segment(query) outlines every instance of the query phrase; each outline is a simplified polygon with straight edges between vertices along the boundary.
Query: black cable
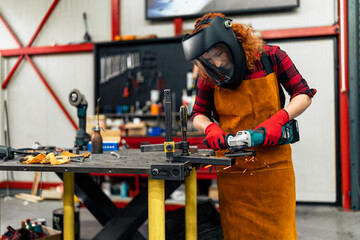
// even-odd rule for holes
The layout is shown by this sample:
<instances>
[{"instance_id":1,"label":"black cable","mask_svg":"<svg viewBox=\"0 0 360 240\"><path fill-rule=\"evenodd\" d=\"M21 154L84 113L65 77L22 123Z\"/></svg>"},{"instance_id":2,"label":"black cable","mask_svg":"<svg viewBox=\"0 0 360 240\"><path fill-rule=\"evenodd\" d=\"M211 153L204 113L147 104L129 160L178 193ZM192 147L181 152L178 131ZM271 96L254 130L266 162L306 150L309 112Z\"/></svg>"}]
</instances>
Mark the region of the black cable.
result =
<instances>
[{"instance_id":1,"label":"black cable","mask_svg":"<svg viewBox=\"0 0 360 240\"><path fill-rule=\"evenodd\" d=\"M8 101L4 100L4 109L5 113L6 127L7 128L6 132L5 141L8 143L5 145L10 146L11 146L10 137L10 133L9 120L8 115L7 102Z\"/></svg>"}]
</instances>

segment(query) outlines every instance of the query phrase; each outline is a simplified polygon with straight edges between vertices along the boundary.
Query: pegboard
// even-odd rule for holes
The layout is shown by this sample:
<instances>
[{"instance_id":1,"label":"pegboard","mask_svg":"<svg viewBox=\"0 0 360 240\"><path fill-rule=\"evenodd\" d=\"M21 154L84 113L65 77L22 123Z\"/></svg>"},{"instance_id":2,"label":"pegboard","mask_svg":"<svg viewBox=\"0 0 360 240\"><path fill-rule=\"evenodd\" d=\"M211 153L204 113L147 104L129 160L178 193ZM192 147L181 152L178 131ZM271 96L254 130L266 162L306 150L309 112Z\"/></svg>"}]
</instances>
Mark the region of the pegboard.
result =
<instances>
[{"instance_id":1,"label":"pegboard","mask_svg":"<svg viewBox=\"0 0 360 240\"><path fill-rule=\"evenodd\" d=\"M182 48L180 36L175 38L168 38L126 41L99 43L94 44L95 94L95 106L98 98L101 98L99 112L102 113L117 113L117 108L124 105L136 107L137 100L141 108L145 105L146 101L150 100L150 90L155 89L161 90L160 100L163 100L163 89L171 89L175 97L175 103L176 109L180 109L182 90L186 88L186 72L192 72L193 65L185 60ZM129 87L129 93L128 97L124 96L124 88Z\"/></svg>"}]
</instances>

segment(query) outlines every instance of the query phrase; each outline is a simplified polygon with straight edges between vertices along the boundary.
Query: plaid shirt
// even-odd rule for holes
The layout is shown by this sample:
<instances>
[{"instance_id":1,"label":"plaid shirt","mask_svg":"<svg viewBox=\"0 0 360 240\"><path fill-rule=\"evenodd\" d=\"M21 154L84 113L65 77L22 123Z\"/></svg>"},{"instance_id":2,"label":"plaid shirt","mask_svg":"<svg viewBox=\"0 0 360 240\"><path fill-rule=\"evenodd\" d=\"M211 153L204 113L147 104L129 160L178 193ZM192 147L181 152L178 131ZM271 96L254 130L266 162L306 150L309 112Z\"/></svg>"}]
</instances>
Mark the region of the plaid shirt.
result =
<instances>
[{"instance_id":1,"label":"plaid shirt","mask_svg":"<svg viewBox=\"0 0 360 240\"><path fill-rule=\"evenodd\" d=\"M298 71L288 55L277 46L265 45L264 48L266 54L279 83L279 92L281 107L284 107L285 101L285 96L283 90L280 86L280 83L290 96L292 98L300 94L305 94L312 98L318 90L314 89L310 89L306 81ZM199 78L197 84L198 90L192 114L192 119L197 115L201 114L210 117L212 113L217 121L218 119L218 114L215 108L214 99L214 92L215 84L207 83ZM260 60L255 63L255 70L250 72L248 69L245 74L245 79L247 80L265 77L267 74Z\"/></svg>"}]
</instances>

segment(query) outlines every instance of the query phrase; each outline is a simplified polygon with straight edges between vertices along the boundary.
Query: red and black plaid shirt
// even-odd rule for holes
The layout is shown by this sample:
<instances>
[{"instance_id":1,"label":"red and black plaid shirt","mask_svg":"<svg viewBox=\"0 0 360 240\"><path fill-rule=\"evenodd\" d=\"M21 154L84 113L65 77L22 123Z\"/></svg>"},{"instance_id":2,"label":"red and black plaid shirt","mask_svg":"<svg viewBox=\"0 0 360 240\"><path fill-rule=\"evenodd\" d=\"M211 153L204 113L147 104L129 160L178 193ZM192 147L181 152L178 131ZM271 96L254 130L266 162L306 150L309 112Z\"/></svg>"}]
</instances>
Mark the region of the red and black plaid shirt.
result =
<instances>
[{"instance_id":1,"label":"red and black plaid shirt","mask_svg":"<svg viewBox=\"0 0 360 240\"><path fill-rule=\"evenodd\" d=\"M306 81L298 71L288 55L277 46L265 45L264 49L270 63L279 83L279 94L281 103L281 107L284 107L285 101L285 96L280 84L281 84L290 96L292 98L300 94L305 94L312 98L315 94L317 90L315 89L310 89ZM197 115L202 114L207 116L210 118L212 114L218 121L218 116L214 102L214 90L215 84L210 84L204 81L199 78L197 85L198 90L192 114L192 120ZM255 63L255 70L251 71L247 70L245 77L246 80L265 77L267 73L260 60Z\"/></svg>"}]
</instances>

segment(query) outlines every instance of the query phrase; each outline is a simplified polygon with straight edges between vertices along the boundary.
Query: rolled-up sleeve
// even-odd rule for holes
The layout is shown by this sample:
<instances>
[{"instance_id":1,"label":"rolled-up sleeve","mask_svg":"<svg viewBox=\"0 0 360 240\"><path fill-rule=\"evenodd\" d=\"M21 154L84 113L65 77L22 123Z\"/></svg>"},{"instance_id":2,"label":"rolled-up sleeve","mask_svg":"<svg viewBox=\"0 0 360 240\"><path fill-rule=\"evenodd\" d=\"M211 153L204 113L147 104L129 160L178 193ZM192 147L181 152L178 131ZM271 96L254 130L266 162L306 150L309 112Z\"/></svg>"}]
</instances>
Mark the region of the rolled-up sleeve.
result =
<instances>
[{"instance_id":1,"label":"rolled-up sleeve","mask_svg":"<svg viewBox=\"0 0 360 240\"><path fill-rule=\"evenodd\" d=\"M283 86L290 96L292 98L300 94L305 94L312 98L316 94L317 90L309 87L306 80L302 76L299 72L290 58L286 53L278 47L275 51L275 59L277 67L277 75L279 83Z\"/></svg>"},{"instance_id":2,"label":"rolled-up sleeve","mask_svg":"<svg viewBox=\"0 0 360 240\"><path fill-rule=\"evenodd\" d=\"M212 114L215 118L219 118L218 117L215 107L214 98L214 86L213 86L199 78L198 80L197 87L197 93L191 116L192 121L194 117L198 115L204 115L208 117L209 118L211 118Z\"/></svg>"}]
</instances>

